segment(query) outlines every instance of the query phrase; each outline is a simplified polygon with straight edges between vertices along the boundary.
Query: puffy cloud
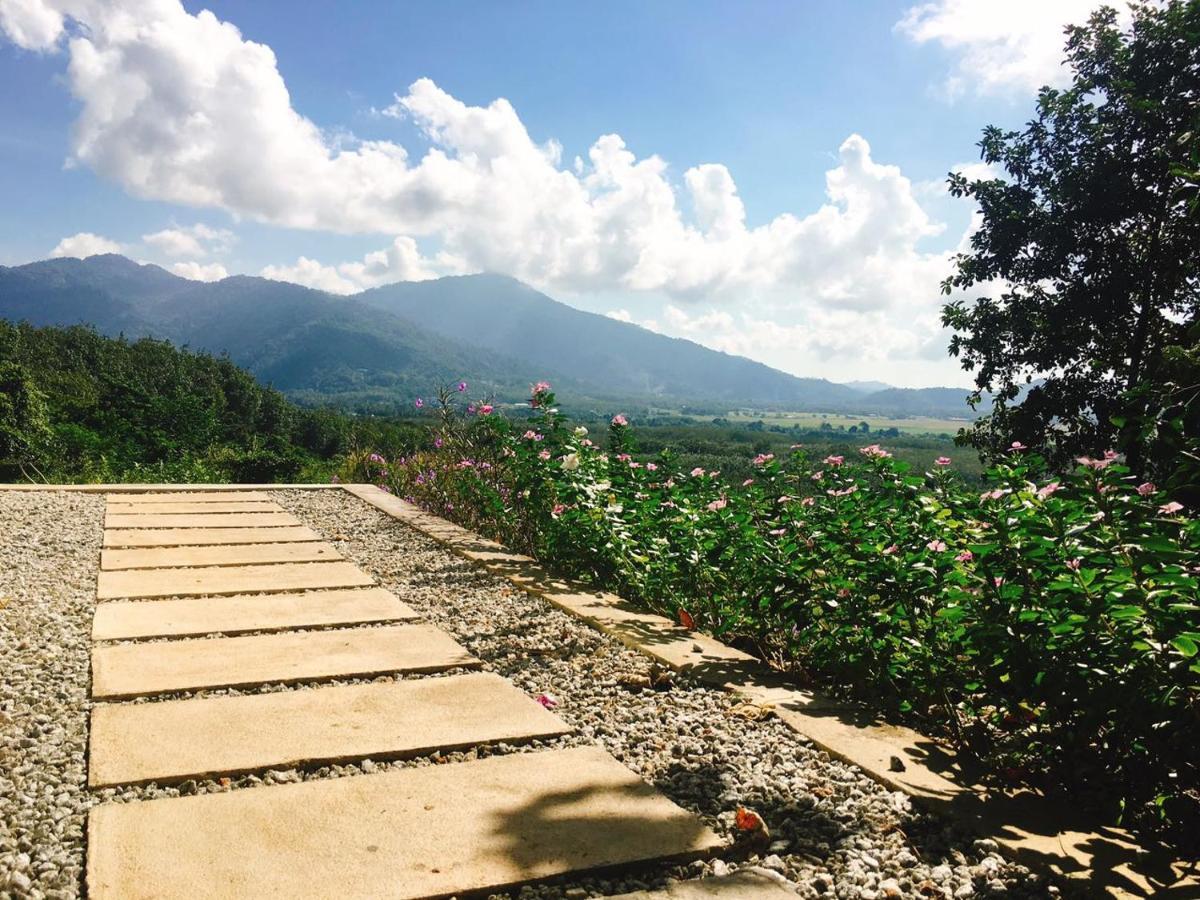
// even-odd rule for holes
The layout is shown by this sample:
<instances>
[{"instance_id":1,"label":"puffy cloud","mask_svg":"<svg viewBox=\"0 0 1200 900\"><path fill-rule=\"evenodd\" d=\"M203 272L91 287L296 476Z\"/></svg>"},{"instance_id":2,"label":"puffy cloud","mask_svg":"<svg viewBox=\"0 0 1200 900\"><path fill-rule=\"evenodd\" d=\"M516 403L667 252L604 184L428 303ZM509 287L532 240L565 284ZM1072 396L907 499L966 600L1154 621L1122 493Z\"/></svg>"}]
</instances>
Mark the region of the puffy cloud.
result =
<instances>
[{"instance_id":1,"label":"puffy cloud","mask_svg":"<svg viewBox=\"0 0 1200 900\"><path fill-rule=\"evenodd\" d=\"M203 257L211 253L224 253L231 247L235 238L233 232L225 229L214 229L200 223L187 227L173 227L142 236L143 242L169 257Z\"/></svg>"},{"instance_id":2,"label":"puffy cloud","mask_svg":"<svg viewBox=\"0 0 1200 900\"><path fill-rule=\"evenodd\" d=\"M971 89L978 93L1031 92L1046 84L1063 85L1069 79L1069 71L1063 66L1064 30L1067 25L1085 23L1091 13L1104 3L1100 0L935 0L909 8L895 29L918 44L936 43L956 57L955 70L944 80L943 89L948 97L956 97Z\"/></svg>"},{"instance_id":3,"label":"puffy cloud","mask_svg":"<svg viewBox=\"0 0 1200 900\"><path fill-rule=\"evenodd\" d=\"M325 265L316 260L301 256L294 265L269 265L261 270L260 275L273 280L290 282L336 294L351 294L361 289L353 281L340 275L336 267Z\"/></svg>"},{"instance_id":4,"label":"puffy cloud","mask_svg":"<svg viewBox=\"0 0 1200 900\"><path fill-rule=\"evenodd\" d=\"M7 34L15 44L25 49L43 51L53 48L63 31L63 14L41 0L0 0L0 30Z\"/></svg>"},{"instance_id":5,"label":"puffy cloud","mask_svg":"<svg viewBox=\"0 0 1200 900\"><path fill-rule=\"evenodd\" d=\"M413 238L401 236L385 249L368 253L361 260L332 265L326 265L302 255L293 266L267 266L260 272L264 277L291 282L339 294L350 294L369 288L399 281L418 281L432 279L444 274L457 274L462 271L459 260L443 255L432 261L422 256Z\"/></svg>"},{"instance_id":6,"label":"puffy cloud","mask_svg":"<svg viewBox=\"0 0 1200 900\"><path fill-rule=\"evenodd\" d=\"M225 267L219 263L211 263L205 264L193 261L174 262L170 267L170 271L179 276L193 280L208 282L218 281L229 276Z\"/></svg>"},{"instance_id":7,"label":"puffy cloud","mask_svg":"<svg viewBox=\"0 0 1200 900\"><path fill-rule=\"evenodd\" d=\"M64 238L52 249L50 257L69 257L86 258L94 255L103 254L120 253L124 250L121 244L105 237L89 232L82 232Z\"/></svg>"}]
</instances>

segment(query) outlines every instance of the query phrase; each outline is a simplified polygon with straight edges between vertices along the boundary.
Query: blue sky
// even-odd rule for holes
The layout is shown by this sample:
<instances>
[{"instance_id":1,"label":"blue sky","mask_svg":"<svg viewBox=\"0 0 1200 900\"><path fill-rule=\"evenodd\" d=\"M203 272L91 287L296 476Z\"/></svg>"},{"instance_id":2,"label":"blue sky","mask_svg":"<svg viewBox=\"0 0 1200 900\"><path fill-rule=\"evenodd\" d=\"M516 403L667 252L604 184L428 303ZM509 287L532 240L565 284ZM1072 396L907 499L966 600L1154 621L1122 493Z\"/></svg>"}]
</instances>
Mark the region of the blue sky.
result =
<instances>
[{"instance_id":1,"label":"blue sky","mask_svg":"<svg viewBox=\"0 0 1200 900\"><path fill-rule=\"evenodd\" d=\"M0 265L113 248L192 278L261 273L345 293L388 281L490 269L515 275L567 302L768 362L797 374L886 380L898 384L964 383L937 322L938 283L970 225L973 210L941 189L947 170L977 161L975 143L984 124L1017 126L1030 115L1037 84L1060 79L1061 23L1084 17L1091 3L870 2L441 3L198 3L77 0L0 0L0 194Z\"/></svg>"}]
</instances>

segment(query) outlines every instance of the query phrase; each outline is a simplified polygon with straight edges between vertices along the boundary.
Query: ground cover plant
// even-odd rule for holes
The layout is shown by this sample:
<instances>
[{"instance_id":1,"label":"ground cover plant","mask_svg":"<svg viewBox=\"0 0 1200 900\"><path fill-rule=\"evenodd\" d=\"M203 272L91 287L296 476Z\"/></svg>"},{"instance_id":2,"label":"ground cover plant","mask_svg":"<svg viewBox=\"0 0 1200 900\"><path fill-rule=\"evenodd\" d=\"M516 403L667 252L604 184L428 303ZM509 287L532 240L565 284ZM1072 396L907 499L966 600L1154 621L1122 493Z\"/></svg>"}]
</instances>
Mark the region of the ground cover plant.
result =
<instances>
[{"instance_id":1,"label":"ground cover plant","mask_svg":"<svg viewBox=\"0 0 1200 900\"><path fill-rule=\"evenodd\" d=\"M702 467L683 468L669 450L650 457L636 451L634 430L623 414L612 417L604 447L558 412L549 384L532 390L532 418L511 421L485 401L469 401L465 383L417 406L433 416L428 446L399 458L363 453L352 457L341 477L372 481L408 500L529 553L565 573L607 588L744 647L807 680L935 729L1008 782L1069 789L1121 821L1192 842L1200 822L1197 751L1200 734L1200 523L1164 491L1137 480L1115 452L1080 460L1052 475L1042 458L1016 443L987 471L983 486L959 478L949 457L932 457L917 467L872 444L851 455L814 455L803 444L752 458L754 475L736 480Z\"/></svg>"}]
</instances>

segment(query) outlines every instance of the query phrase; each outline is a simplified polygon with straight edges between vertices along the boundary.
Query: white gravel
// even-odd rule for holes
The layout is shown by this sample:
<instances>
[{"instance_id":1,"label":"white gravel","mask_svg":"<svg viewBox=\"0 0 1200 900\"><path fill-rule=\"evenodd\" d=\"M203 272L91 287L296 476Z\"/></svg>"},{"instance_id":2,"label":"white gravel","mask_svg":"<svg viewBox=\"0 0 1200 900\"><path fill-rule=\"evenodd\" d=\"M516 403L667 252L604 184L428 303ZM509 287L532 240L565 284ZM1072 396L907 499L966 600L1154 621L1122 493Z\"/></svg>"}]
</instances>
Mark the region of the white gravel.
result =
<instances>
[{"instance_id":1,"label":"white gravel","mask_svg":"<svg viewBox=\"0 0 1200 900\"><path fill-rule=\"evenodd\" d=\"M85 760L89 680L89 640L104 504L102 497L66 492L0 492L0 809L0 897L63 898L80 896L86 810L90 804L86 786Z\"/></svg>"},{"instance_id":2,"label":"white gravel","mask_svg":"<svg viewBox=\"0 0 1200 900\"><path fill-rule=\"evenodd\" d=\"M559 701L556 711L577 730L565 738L515 747L505 745L407 760L268 772L257 776L107 790L90 796L85 784L89 636L104 502L102 496L73 493L0 493L0 897L64 898L82 895L85 811L95 802L234 790L260 784L352 776L397 767L434 765L496 754L586 744L600 745L722 834L732 835L735 809L745 805L763 816L772 834L766 846L738 846L715 861L650 868L619 876L559 880L519 893L528 898L597 896L663 885L670 880L753 866L773 873L802 895L865 899L894 897L1047 896L1056 891L1000 857L990 842L973 840L943 821L914 813L905 795L887 791L854 767L831 759L772 717L758 719L728 694L677 678L663 691L638 686L654 676L647 659L541 601L520 591L342 491L275 491L274 497L436 625L453 634L486 665L531 694L549 693ZM305 689L271 684L261 691Z\"/></svg>"}]
</instances>

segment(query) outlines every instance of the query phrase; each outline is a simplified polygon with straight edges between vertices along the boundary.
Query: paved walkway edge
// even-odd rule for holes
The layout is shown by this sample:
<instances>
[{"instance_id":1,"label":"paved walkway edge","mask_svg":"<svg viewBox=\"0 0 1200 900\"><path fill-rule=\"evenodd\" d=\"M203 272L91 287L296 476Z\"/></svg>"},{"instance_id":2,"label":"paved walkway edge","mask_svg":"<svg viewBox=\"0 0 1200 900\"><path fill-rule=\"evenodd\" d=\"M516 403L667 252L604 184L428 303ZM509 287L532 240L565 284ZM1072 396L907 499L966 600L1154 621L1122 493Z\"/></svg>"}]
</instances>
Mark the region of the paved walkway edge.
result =
<instances>
[{"instance_id":1,"label":"paved walkway edge","mask_svg":"<svg viewBox=\"0 0 1200 900\"><path fill-rule=\"evenodd\" d=\"M619 596L554 576L530 557L513 553L502 545L427 512L370 484L347 484L340 487L366 503L441 543L445 547L667 666L746 697L748 701L771 709L784 723L833 756L853 764L890 789L905 792L927 808L953 818L997 842L1004 854L1040 873L1048 874L1080 896L1140 897L1200 897L1200 882L1194 866L1174 859L1162 848L1142 848L1125 830L1081 820L1074 808L1034 793L990 794L961 773L950 750L912 729L868 721L820 695L790 687L783 677L755 658L701 634L684 629L667 618L644 611ZM892 771L896 758L903 762L903 772Z\"/></svg>"}]
</instances>

